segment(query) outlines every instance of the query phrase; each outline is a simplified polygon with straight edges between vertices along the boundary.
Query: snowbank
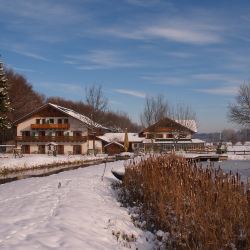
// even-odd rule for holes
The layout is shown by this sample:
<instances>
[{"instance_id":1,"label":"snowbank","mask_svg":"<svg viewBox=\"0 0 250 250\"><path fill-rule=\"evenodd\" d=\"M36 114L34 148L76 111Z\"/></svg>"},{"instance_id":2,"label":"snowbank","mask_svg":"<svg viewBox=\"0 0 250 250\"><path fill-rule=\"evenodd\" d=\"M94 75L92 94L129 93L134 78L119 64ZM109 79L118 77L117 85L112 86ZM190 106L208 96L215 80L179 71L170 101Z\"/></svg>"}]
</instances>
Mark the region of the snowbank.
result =
<instances>
[{"instance_id":1,"label":"snowbank","mask_svg":"<svg viewBox=\"0 0 250 250\"><path fill-rule=\"evenodd\" d=\"M30 154L32 155L25 155L24 157L20 158L15 158L11 155L8 155L8 157L0 158L0 169L4 168L8 168L16 169L34 167L51 164L66 163L72 163L78 161L84 161L98 159L102 159L106 158L106 155L93 156L73 155L74 156L59 155L55 157L42 154L44 155L40 155L36 154L34 155Z\"/></svg>"}]
</instances>

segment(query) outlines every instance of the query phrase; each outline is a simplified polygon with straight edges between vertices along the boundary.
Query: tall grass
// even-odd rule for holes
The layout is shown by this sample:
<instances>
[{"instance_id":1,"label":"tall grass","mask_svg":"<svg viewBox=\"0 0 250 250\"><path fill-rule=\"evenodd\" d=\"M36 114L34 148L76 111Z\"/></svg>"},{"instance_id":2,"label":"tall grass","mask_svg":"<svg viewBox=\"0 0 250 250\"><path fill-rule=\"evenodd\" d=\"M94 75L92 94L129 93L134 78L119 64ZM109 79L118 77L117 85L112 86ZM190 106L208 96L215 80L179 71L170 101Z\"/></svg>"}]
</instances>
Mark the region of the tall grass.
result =
<instances>
[{"instance_id":1,"label":"tall grass","mask_svg":"<svg viewBox=\"0 0 250 250\"><path fill-rule=\"evenodd\" d=\"M152 156L139 162L133 162L126 168L124 179L122 186L123 200L132 204L136 204L141 207L140 214L149 229L156 230L161 230L169 233L169 238L165 243L166 248L171 249L243 249L250 249L250 194L245 185L241 182L239 174L233 175L232 173L224 174L221 169L203 168L194 163L191 163L182 158L173 155L171 156Z\"/></svg>"}]
</instances>

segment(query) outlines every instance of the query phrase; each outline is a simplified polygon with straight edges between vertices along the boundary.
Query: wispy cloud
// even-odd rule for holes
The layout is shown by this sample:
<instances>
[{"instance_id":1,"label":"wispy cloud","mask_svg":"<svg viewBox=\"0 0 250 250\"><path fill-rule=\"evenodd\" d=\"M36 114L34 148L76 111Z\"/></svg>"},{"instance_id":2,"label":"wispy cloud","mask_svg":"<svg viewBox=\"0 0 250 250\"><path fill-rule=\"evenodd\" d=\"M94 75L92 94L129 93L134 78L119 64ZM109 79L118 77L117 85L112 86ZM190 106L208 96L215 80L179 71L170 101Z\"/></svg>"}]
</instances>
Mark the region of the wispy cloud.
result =
<instances>
[{"instance_id":1,"label":"wispy cloud","mask_svg":"<svg viewBox=\"0 0 250 250\"><path fill-rule=\"evenodd\" d=\"M229 86L227 87L210 88L199 89L195 89L194 91L208 94L219 95L235 95L237 93L238 89L237 87Z\"/></svg>"},{"instance_id":2,"label":"wispy cloud","mask_svg":"<svg viewBox=\"0 0 250 250\"><path fill-rule=\"evenodd\" d=\"M81 84L73 83L69 83L57 82L43 81L45 82L41 82L37 84L40 85L44 87L46 86L46 88L54 92L54 90L57 94L58 92L63 93L80 94L80 95L84 93L84 88Z\"/></svg>"},{"instance_id":3,"label":"wispy cloud","mask_svg":"<svg viewBox=\"0 0 250 250\"><path fill-rule=\"evenodd\" d=\"M23 55L30 58L43 61L50 61L49 59L43 56L36 53L35 53L21 49L15 49L14 48L10 49L10 50L18 54Z\"/></svg>"},{"instance_id":4,"label":"wispy cloud","mask_svg":"<svg viewBox=\"0 0 250 250\"><path fill-rule=\"evenodd\" d=\"M66 55L67 60L64 61L64 63L72 64L76 64L78 69L85 70L107 69L120 68L140 67L143 64L140 62L132 62L128 59L125 59L125 55L122 53L109 50L94 50L85 54L79 55Z\"/></svg>"},{"instance_id":5,"label":"wispy cloud","mask_svg":"<svg viewBox=\"0 0 250 250\"><path fill-rule=\"evenodd\" d=\"M13 67L16 71L25 72L33 73L38 71L35 70L26 68L22 68L9 65L11 66L9 67Z\"/></svg>"},{"instance_id":6,"label":"wispy cloud","mask_svg":"<svg viewBox=\"0 0 250 250\"><path fill-rule=\"evenodd\" d=\"M26 35L28 39L50 43L56 43L62 41L71 39L74 32L74 37L78 36L76 30L79 30L79 25L76 29L76 26L81 24L88 19L88 13L83 11L83 9L79 10L76 5L68 3L68 1L53 1L47 0L39 1L27 0L23 1L15 0L8 1L0 0L0 5L5 7L0 9L0 14L2 21L6 18L9 22L3 22L5 28L11 32L15 32L17 34ZM70 33L70 36L66 35Z\"/></svg>"},{"instance_id":7,"label":"wispy cloud","mask_svg":"<svg viewBox=\"0 0 250 250\"><path fill-rule=\"evenodd\" d=\"M189 58L194 56L195 55L190 53L184 52L167 52L167 55L173 57L183 59Z\"/></svg>"},{"instance_id":8,"label":"wispy cloud","mask_svg":"<svg viewBox=\"0 0 250 250\"><path fill-rule=\"evenodd\" d=\"M114 89L115 92L128 95L140 98L145 98L146 96L147 95L143 92L133 90L129 89Z\"/></svg>"},{"instance_id":9,"label":"wispy cloud","mask_svg":"<svg viewBox=\"0 0 250 250\"><path fill-rule=\"evenodd\" d=\"M191 78L198 80L205 81L216 82L220 82L232 84L240 84L244 81L242 79L234 78L236 77L231 75L217 74L196 74L191 76L193 77Z\"/></svg>"},{"instance_id":10,"label":"wispy cloud","mask_svg":"<svg viewBox=\"0 0 250 250\"><path fill-rule=\"evenodd\" d=\"M163 27L161 27L154 26L144 29L145 33L152 37L166 39L181 43L200 44L207 44L218 43L222 42L222 38L219 34L203 29L198 29L193 26L179 25L175 25L168 27L161 26Z\"/></svg>"},{"instance_id":11,"label":"wispy cloud","mask_svg":"<svg viewBox=\"0 0 250 250\"><path fill-rule=\"evenodd\" d=\"M169 85L185 85L187 82L187 76L184 77L180 76L142 76L141 79L145 80L152 84Z\"/></svg>"},{"instance_id":12,"label":"wispy cloud","mask_svg":"<svg viewBox=\"0 0 250 250\"><path fill-rule=\"evenodd\" d=\"M226 28L210 21L204 20L198 18L188 19L176 18L170 21L168 20L155 21L154 24L143 25L139 24L132 26L137 28L125 27L111 27L106 29L101 32L117 37L137 40L154 39L162 39L180 43L184 43L198 45L202 45L222 43L224 40L223 32Z\"/></svg>"},{"instance_id":13,"label":"wispy cloud","mask_svg":"<svg viewBox=\"0 0 250 250\"><path fill-rule=\"evenodd\" d=\"M71 6L65 3L57 3L54 1L46 0L35 2L35 4L33 0L27 0L23 1L15 0L10 1L0 0L0 4L5 8L1 8L0 12L4 15L6 14L15 16L17 18L22 18L22 20L32 20L40 23L44 23L52 25L51 21L55 23L68 23L73 21L78 20L83 17L78 11Z\"/></svg>"},{"instance_id":14,"label":"wispy cloud","mask_svg":"<svg viewBox=\"0 0 250 250\"><path fill-rule=\"evenodd\" d=\"M138 6L147 7L157 4L158 4L162 1L160 0L126 0L127 2L127 3Z\"/></svg>"}]
</instances>

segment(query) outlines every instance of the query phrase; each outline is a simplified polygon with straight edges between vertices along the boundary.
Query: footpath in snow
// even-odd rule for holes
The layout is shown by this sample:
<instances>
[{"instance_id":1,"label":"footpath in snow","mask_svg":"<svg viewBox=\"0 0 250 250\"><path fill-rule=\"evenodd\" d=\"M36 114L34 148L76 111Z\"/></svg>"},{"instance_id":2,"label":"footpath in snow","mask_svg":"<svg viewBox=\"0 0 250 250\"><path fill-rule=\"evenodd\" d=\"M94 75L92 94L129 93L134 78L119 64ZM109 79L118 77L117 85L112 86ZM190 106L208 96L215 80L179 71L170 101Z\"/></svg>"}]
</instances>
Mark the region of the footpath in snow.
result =
<instances>
[{"instance_id":1,"label":"footpath in snow","mask_svg":"<svg viewBox=\"0 0 250 250\"><path fill-rule=\"evenodd\" d=\"M142 231L134 226L126 209L121 207L117 201L114 192L110 186L114 179L110 171L111 169L120 170L123 168L123 161L107 164L106 174L102 182L101 178L104 168L104 164L89 167L70 171L46 177L26 179L5 184L0 186L0 249L4 250L25 249L25 250L34 249L116 249L153 249L153 241L150 240L152 236L150 233ZM132 234L136 238L136 242L129 242L122 239L125 234L131 238Z\"/></svg>"}]
</instances>

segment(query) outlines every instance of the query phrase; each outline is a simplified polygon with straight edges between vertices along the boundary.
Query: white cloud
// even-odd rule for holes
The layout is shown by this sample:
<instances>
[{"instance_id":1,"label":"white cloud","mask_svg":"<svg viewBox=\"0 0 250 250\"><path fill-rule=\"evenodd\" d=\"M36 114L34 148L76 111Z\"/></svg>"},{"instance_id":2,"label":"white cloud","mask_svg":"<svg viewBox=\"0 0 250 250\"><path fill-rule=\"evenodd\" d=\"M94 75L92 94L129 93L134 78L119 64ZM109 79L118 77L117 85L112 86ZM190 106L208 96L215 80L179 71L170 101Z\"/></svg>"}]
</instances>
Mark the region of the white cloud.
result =
<instances>
[{"instance_id":1,"label":"white cloud","mask_svg":"<svg viewBox=\"0 0 250 250\"><path fill-rule=\"evenodd\" d=\"M194 54L183 52L167 52L167 56L168 54L169 56L178 58L183 59L189 58L194 56Z\"/></svg>"},{"instance_id":2,"label":"white cloud","mask_svg":"<svg viewBox=\"0 0 250 250\"><path fill-rule=\"evenodd\" d=\"M235 78L236 77L228 75L220 74L194 74L196 75L192 75L192 78L196 80L206 81L219 82L234 84L240 84L244 81L243 80Z\"/></svg>"},{"instance_id":3,"label":"white cloud","mask_svg":"<svg viewBox=\"0 0 250 250\"><path fill-rule=\"evenodd\" d=\"M72 8L73 7L69 5L64 3L55 3L55 1L45 0L41 1L25 0L26 1L12 0L10 1L0 0L0 4L5 8L1 8L0 12L3 15L7 14L8 15L12 15L17 18L22 18L22 21L27 20L32 20L40 23L44 23L52 25L56 23L68 23L73 22L83 17L77 10Z\"/></svg>"},{"instance_id":4,"label":"white cloud","mask_svg":"<svg viewBox=\"0 0 250 250\"><path fill-rule=\"evenodd\" d=\"M141 79L145 80L152 84L169 85L183 85L187 83L187 81L189 82L188 78L187 76L183 77L179 76L142 76Z\"/></svg>"},{"instance_id":5,"label":"white cloud","mask_svg":"<svg viewBox=\"0 0 250 250\"><path fill-rule=\"evenodd\" d=\"M145 33L153 37L166 39L182 43L199 44L207 44L218 43L222 41L222 39L218 34L204 30L200 29L196 29L191 26L185 25L181 26L178 25L171 27L166 27L162 26L162 27L153 26L146 29L145 28Z\"/></svg>"},{"instance_id":6,"label":"white cloud","mask_svg":"<svg viewBox=\"0 0 250 250\"><path fill-rule=\"evenodd\" d=\"M153 5L158 4L162 1L160 0L125 0L130 4L135 5L143 7L149 7Z\"/></svg>"},{"instance_id":7,"label":"white cloud","mask_svg":"<svg viewBox=\"0 0 250 250\"><path fill-rule=\"evenodd\" d=\"M66 63L76 64L77 65L77 69L86 70L106 69L119 68L123 68L138 67L142 65L142 63L138 62L132 62L128 59L125 60L125 55L121 53L112 50L92 50L85 54L79 55L66 55L65 57L67 58Z\"/></svg>"},{"instance_id":8,"label":"white cloud","mask_svg":"<svg viewBox=\"0 0 250 250\"><path fill-rule=\"evenodd\" d=\"M18 54L23 55L27 57L32 58L37 60L46 61L51 61L47 58L46 58L43 56L36 53L31 52L21 49L9 49L12 51Z\"/></svg>"},{"instance_id":9,"label":"white cloud","mask_svg":"<svg viewBox=\"0 0 250 250\"><path fill-rule=\"evenodd\" d=\"M157 39L162 39L176 42L181 43L205 45L210 44L222 43L224 40L223 31L226 29L223 27L218 25L210 20L204 20L199 17L189 18L176 18L166 19L158 21L154 21L147 25L138 23L132 25L128 27L111 27L100 31L104 34L108 34L116 37L123 38L138 40Z\"/></svg>"},{"instance_id":10,"label":"white cloud","mask_svg":"<svg viewBox=\"0 0 250 250\"><path fill-rule=\"evenodd\" d=\"M133 90L129 89L115 89L114 91L118 93L124 94L132 96L141 98L145 98L146 96L147 95L143 92Z\"/></svg>"},{"instance_id":11,"label":"white cloud","mask_svg":"<svg viewBox=\"0 0 250 250\"><path fill-rule=\"evenodd\" d=\"M212 88L196 89L194 90L197 92L205 93L209 94L218 95L235 95L237 93L238 89L237 87L230 86L228 87L224 87Z\"/></svg>"},{"instance_id":12,"label":"white cloud","mask_svg":"<svg viewBox=\"0 0 250 250\"><path fill-rule=\"evenodd\" d=\"M13 68L17 71L26 72L30 72L33 73L38 71L35 70L26 68L22 68L13 66Z\"/></svg>"}]
</instances>

